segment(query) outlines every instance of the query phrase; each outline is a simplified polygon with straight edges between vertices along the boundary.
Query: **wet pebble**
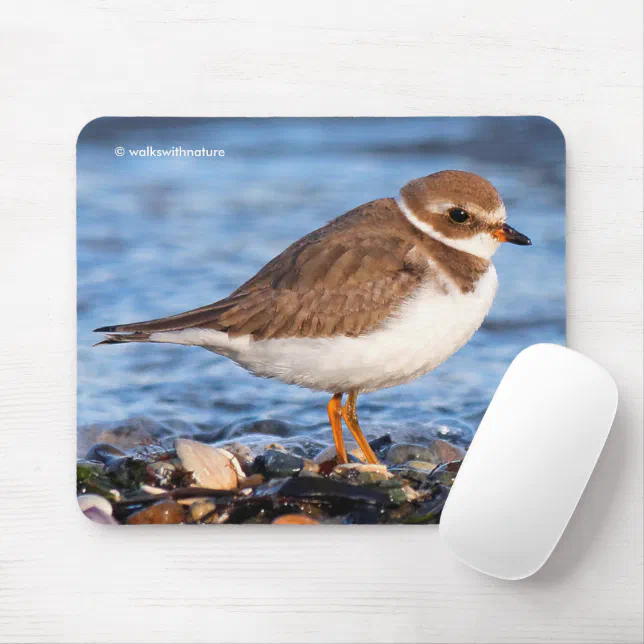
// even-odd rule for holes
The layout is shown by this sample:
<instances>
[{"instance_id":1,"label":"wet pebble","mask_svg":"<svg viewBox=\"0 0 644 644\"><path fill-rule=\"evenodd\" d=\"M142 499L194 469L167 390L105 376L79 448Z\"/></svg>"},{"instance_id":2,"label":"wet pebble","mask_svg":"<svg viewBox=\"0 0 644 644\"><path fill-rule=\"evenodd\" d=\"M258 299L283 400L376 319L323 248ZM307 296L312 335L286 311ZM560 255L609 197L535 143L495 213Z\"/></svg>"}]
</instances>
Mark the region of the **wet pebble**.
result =
<instances>
[{"instance_id":1,"label":"wet pebble","mask_svg":"<svg viewBox=\"0 0 644 644\"><path fill-rule=\"evenodd\" d=\"M411 511L405 519L404 523L418 524L429 523L434 524L439 522L441 513L449 492L449 488L442 485L438 485L432 490L432 494L425 500L412 506Z\"/></svg>"},{"instance_id":2,"label":"wet pebble","mask_svg":"<svg viewBox=\"0 0 644 644\"><path fill-rule=\"evenodd\" d=\"M164 500L131 514L127 519L127 523L132 525L147 524L178 524L184 522L184 510L182 506L174 501Z\"/></svg>"},{"instance_id":3,"label":"wet pebble","mask_svg":"<svg viewBox=\"0 0 644 644\"><path fill-rule=\"evenodd\" d=\"M190 505L189 510L189 515L192 522L197 523L201 521L206 517L210 517L209 522L213 520L215 517L214 513L216 509L216 505L213 501L206 499L200 499Z\"/></svg>"},{"instance_id":4,"label":"wet pebble","mask_svg":"<svg viewBox=\"0 0 644 644\"><path fill-rule=\"evenodd\" d=\"M304 461L304 465L299 475L306 474L315 475L319 474L320 470L320 466L315 462L306 458Z\"/></svg>"},{"instance_id":5,"label":"wet pebble","mask_svg":"<svg viewBox=\"0 0 644 644\"><path fill-rule=\"evenodd\" d=\"M391 446L387 454L387 461L392 464L402 464L411 461L420 461L431 462L434 457L434 452L428 447L406 443L398 443Z\"/></svg>"},{"instance_id":6,"label":"wet pebble","mask_svg":"<svg viewBox=\"0 0 644 644\"><path fill-rule=\"evenodd\" d=\"M429 480L431 472L425 469L418 469L407 464L391 466L390 472L399 478L419 484L424 484Z\"/></svg>"},{"instance_id":7,"label":"wet pebble","mask_svg":"<svg viewBox=\"0 0 644 644\"><path fill-rule=\"evenodd\" d=\"M464 458L465 454L464 450L447 442L447 441L440 439L436 439L432 444L431 448L434 452L436 456L436 461L440 463L446 463L452 461L461 460Z\"/></svg>"},{"instance_id":8,"label":"wet pebble","mask_svg":"<svg viewBox=\"0 0 644 644\"><path fill-rule=\"evenodd\" d=\"M319 525L319 521L316 520L304 514L285 514L276 518L272 523L276 525Z\"/></svg>"},{"instance_id":9,"label":"wet pebble","mask_svg":"<svg viewBox=\"0 0 644 644\"><path fill-rule=\"evenodd\" d=\"M99 507L92 506L83 511L84 515L93 522L106 525L118 525L118 521L110 514L105 513Z\"/></svg>"},{"instance_id":10,"label":"wet pebble","mask_svg":"<svg viewBox=\"0 0 644 644\"><path fill-rule=\"evenodd\" d=\"M342 464L338 465L334 468L333 473L349 481L353 481L358 484L365 485L373 484L382 481L386 481L390 476L387 470L387 466L383 464L376 464L350 463L348 464Z\"/></svg>"},{"instance_id":11,"label":"wet pebble","mask_svg":"<svg viewBox=\"0 0 644 644\"><path fill-rule=\"evenodd\" d=\"M262 474L267 478L277 478L297 475L303 468L305 463L304 459L298 456L276 449L267 449L263 455L256 458L253 466L253 470Z\"/></svg>"},{"instance_id":12,"label":"wet pebble","mask_svg":"<svg viewBox=\"0 0 644 644\"><path fill-rule=\"evenodd\" d=\"M193 474L194 480L198 486L218 490L231 490L237 488L245 476L235 456L225 449L212 447L203 443L187 439L176 439L175 448L183 468Z\"/></svg>"},{"instance_id":13,"label":"wet pebble","mask_svg":"<svg viewBox=\"0 0 644 644\"><path fill-rule=\"evenodd\" d=\"M167 460L160 460L149 463L148 466L155 476L157 484L163 486L169 486L177 473L177 467L171 462Z\"/></svg>"},{"instance_id":14,"label":"wet pebble","mask_svg":"<svg viewBox=\"0 0 644 644\"><path fill-rule=\"evenodd\" d=\"M86 456L86 460L99 462L108 465L118 459L120 459L126 456L125 452L114 446L108 443L97 443L89 450Z\"/></svg>"},{"instance_id":15,"label":"wet pebble","mask_svg":"<svg viewBox=\"0 0 644 644\"><path fill-rule=\"evenodd\" d=\"M104 497L96 494L85 494L77 497L78 504L82 512L85 512L91 508L96 508L103 513L111 516L113 512L112 504Z\"/></svg>"},{"instance_id":16,"label":"wet pebble","mask_svg":"<svg viewBox=\"0 0 644 644\"><path fill-rule=\"evenodd\" d=\"M418 499L420 495L411 486L407 485L403 485L402 490L404 493L407 501L414 501Z\"/></svg>"},{"instance_id":17,"label":"wet pebble","mask_svg":"<svg viewBox=\"0 0 644 644\"><path fill-rule=\"evenodd\" d=\"M430 472L434 470L437 466L435 463L417 460L407 462L407 465L412 468L423 471Z\"/></svg>"},{"instance_id":18,"label":"wet pebble","mask_svg":"<svg viewBox=\"0 0 644 644\"><path fill-rule=\"evenodd\" d=\"M465 453L462 449L447 442L441 439L437 439L432 442L430 446L425 446L406 443L399 443L392 446L387 454L387 461L392 464L399 464L408 463L411 461L420 461L437 464L462 459Z\"/></svg>"},{"instance_id":19,"label":"wet pebble","mask_svg":"<svg viewBox=\"0 0 644 644\"><path fill-rule=\"evenodd\" d=\"M145 484L140 487L141 492L154 495L164 494L168 491L166 489L146 484Z\"/></svg>"}]
</instances>

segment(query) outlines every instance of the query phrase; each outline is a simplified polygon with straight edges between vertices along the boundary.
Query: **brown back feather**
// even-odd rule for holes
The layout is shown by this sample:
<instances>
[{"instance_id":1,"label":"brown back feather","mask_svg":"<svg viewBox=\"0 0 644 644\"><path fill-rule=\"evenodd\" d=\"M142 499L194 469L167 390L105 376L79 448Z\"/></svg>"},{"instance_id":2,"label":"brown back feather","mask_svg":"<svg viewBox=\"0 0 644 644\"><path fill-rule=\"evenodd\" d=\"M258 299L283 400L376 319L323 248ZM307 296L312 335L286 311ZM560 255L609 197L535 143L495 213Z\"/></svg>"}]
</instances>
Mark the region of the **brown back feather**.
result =
<instances>
[{"instance_id":1,"label":"brown back feather","mask_svg":"<svg viewBox=\"0 0 644 644\"><path fill-rule=\"evenodd\" d=\"M111 332L140 332L149 333L197 327L227 332L232 338L250 334L256 340L293 337L321 337L341 334L356 336L376 329L428 276L428 265L418 247L423 244L418 232L408 224L393 199L382 199L358 207L297 241L263 267L257 274L225 299L206 306L173 316L149 321L100 329Z\"/></svg>"}]
</instances>

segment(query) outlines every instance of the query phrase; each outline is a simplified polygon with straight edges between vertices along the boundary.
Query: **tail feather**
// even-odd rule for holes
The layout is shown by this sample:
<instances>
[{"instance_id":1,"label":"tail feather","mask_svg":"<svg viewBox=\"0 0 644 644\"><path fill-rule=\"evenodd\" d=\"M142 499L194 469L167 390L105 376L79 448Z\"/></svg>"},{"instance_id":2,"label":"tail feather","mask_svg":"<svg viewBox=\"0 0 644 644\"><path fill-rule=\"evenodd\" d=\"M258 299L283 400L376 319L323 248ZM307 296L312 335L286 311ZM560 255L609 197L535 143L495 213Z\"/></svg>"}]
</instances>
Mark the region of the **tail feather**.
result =
<instances>
[{"instance_id":1,"label":"tail feather","mask_svg":"<svg viewBox=\"0 0 644 644\"><path fill-rule=\"evenodd\" d=\"M134 323L106 326L95 329L94 332L108 333L151 332L176 330L203 325L208 325L213 328L217 328L217 319L219 315L235 306L242 298L241 296L232 296L224 300L196 309L168 317Z\"/></svg>"},{"instance_id":2,"label":"tail feather","mask_svg":"<svg viewBox=\"0 0 644 644\"><path fill-rule=\"evenodd\" d=\"M137 342L150 342L150 333L136 332L135 333L116 335L108 333L104 340L95 344L94 346L106 345ZM96 329L97 332L104 332L104 329L111 329L114 327L105 327L100 329Z\"/></svg>"},{"instance_id":3,"label":"tail feather","mask_svg":"<svg viewBox=\"0 0 644 644\"><path fill-rule=\"evenodd\" d=\"M250 321L261 322L266 316L257 316L266 305L266 301L261 296L261 292L255 291L248 293L239 293L209 305L168 317L133 323L106 326L95 329L95 332L107 334L105 339L93 346L135 342L148 342L165 341L160 339L151 340L151 335L174 331L180 331L193 328L202 328L215 331L228 332L236 325L240 326L246 332L252 332L253 328L248 329L242 325Z\"/></svg>"}]
</instances>

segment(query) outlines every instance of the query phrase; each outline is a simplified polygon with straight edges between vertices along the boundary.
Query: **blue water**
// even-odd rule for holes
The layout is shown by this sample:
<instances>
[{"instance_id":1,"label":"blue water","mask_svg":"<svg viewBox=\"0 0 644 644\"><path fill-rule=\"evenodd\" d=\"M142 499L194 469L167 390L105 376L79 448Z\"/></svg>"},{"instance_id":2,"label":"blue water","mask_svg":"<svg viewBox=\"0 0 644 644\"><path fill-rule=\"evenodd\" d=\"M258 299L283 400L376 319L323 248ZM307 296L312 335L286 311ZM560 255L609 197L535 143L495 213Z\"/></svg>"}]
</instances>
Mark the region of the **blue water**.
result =
<instances>
[{"instance_id":1,"label":"blue water","mask_svg":"<svg viewBox=\"0 0 644 644\"><path fill-rule=\"evenodd\" d=\"M78 426L81 434L87 427L138 422L187 435L210 432L211 437L242 438L257 431L256 420L282 420L281 433L321 445L331 441L326 424L326 395L253 377L226 359L198 348L148 344L91 348L99 338L91 329L104 325L144 320L180 312L223 298L294 240L359 204L395 193L410 179L444 169L463 169L483 175L497 187L506 203L510 224L533 239L532 248L504 245L494 258L500 281L499 292L485 324L462 350L433 372L410 384L362 396L358 403L362 424L369 436L391 430L396 438L420 438L439 421L476 427L508 364L521 349L535 342L565 343L565 231L564 142L556 127L542 118L311 119L100 119L89 124L80 135L78 147ZM132 157L127 151L147 146L225 149L225 157ZM126 149L123 157L115 155L117 145Z\"/></svg>"}]
</instances>

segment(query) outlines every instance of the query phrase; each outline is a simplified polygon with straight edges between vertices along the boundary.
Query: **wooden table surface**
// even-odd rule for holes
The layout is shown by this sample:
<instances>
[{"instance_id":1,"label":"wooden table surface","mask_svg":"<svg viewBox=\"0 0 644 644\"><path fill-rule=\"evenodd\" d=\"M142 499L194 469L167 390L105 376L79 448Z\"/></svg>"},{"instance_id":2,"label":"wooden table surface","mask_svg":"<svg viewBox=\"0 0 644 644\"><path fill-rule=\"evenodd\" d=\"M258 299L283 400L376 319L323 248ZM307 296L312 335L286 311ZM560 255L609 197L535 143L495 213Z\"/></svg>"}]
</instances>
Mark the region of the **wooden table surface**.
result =
<instances>
[{"instance_id":1,"label":"wooden table surface","mask_svg":"<svg viewBox=\"0 0 644 644\"><path fill-rule=\"evenodd\" d=\"M643 379L642 374L642 5L640 1L438 2L423 0L384 3L351 1L297 2L74 0L63 3L25 0L3 6L0 21L0 143L4 158L0 171L0 267L2 315L0 326L0 642L36 642L642 642L642 604ZM524 582L500 582L465 568L447 552L434 528L382 527L258 530L251 527L115 529L90 524L78 512L74 495L75 394L75 140L84 123L100 115L483 115L535 114L548 116L561 126L568 144L568 344L604 364L617 380L621 397L617 419L597 469L563 539L545 568Z\"/></svg>"}]
</instances>

